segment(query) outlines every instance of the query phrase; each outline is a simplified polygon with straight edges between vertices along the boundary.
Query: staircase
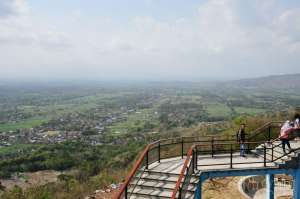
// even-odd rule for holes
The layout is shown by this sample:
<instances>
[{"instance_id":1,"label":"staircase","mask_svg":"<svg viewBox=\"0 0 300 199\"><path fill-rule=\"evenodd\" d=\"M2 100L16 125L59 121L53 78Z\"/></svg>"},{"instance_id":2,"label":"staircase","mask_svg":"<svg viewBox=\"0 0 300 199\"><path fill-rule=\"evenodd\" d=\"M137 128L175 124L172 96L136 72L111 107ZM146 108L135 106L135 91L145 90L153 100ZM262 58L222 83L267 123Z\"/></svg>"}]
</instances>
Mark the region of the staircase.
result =
<instances>
[{"instance_id":1,"label":"staircase","mask_svg":"<svg viewBox=\"0 0 300 199\"><path fill-rule=\"evenodd\" d=\"M175 187L177 181L179 177L179 174L175 173L169 173L153 171L149 170L145 170L142 175L136 176L135 175L134 180L130 185L130 187L128 191L130 196L129 198L132 199L138 198L145 199L153 198L154 199L159 198L163 199L167 199L171 198L172 193ZM198 181L198 177L197 174L194 174L190 182L188 189L188 193L187 193L185 198L193 198L196 187Z\"/></svg>"},{"instance_id":2,"label":"staircase","mask_svg":"<svg viewBox=\"0 0 300 199\"><path fill-rule=\"evenodd\" d=\"M289 150L287 146L286 145L286 150L287 154L284 154L281 143L281 141L275 141L271 143L266 143L266 157L267 161L273 162L275 166L277 166L280 168L291 168L297 166L298 162L298 158L300 158L300 140L292 140L294 141L290 141L290 144L292 149L290 152ZM263 157L264 153L264 144L261 144L254 150L251 151L258 156Z\"/></svg>"}]
</instances>

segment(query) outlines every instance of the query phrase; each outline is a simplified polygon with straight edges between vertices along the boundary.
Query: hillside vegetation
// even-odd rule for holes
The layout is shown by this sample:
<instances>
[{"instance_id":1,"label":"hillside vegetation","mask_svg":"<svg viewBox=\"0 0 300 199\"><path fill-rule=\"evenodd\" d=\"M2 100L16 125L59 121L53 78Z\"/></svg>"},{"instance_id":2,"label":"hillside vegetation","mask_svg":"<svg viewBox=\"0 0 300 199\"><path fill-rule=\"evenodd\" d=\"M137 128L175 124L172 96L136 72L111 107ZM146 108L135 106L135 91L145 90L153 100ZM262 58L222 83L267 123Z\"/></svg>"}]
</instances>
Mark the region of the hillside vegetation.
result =
<instances>
[{"instance_id":1,"label":"hillside vegetation","mask_svg":"<svg viewBox=\"0 0 300 199\"><path fill-rule=\"evenodd\" d=\"M258 127L269 121L291 119L300 104L300 94L296 90L251 88L247 85L227 88L233 82L228 82L222 86L214 84L186 83L178 84L152 83L137 85L111 85L99 84L79 86L53 85L42 85L33 87L29 85L5 87L0 87L0 179L8 179L24 172L31 172L45 170L67 171L58 177L58 181L40 186L33 186L23 190L19 187L0 192L1 198L6 199L47 199L62 198L67 199L82 198L112 183L118 183L122 181L146 144L157 139L185 136L203 136L210 135L221 136L226 139L234 136L240 124L246 123L249 134Z\"/></svg>"}]
</instances>

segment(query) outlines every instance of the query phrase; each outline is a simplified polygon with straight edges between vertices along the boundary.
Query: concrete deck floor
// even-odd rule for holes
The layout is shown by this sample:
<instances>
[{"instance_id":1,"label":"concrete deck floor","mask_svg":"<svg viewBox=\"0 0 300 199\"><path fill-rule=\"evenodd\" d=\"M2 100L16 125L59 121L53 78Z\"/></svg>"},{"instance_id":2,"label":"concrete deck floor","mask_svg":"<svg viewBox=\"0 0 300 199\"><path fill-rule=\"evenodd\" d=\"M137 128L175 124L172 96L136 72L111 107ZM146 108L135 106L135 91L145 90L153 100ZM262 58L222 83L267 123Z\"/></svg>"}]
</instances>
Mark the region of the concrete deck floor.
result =
<instances>
[{"instance_id":1,"label":"concrete deck floor","mask_svg":"<svg viewBox=\"0 0 300 199\"><path fill-rule=\"evenodd\" d=\"M210 155L198 155L198 165L197 169L201 171L230 169L230 154L218 154L213 157ZM186 157L183 158L179 157L174 158L162 159L160 163L156 162L150 165L149 166L149 170L168 173L172 173L179 174L181 170L184 163ZM252 154L246 154L246 157L240 157L239 152L233 154L233 158L232 160L234 169L247 168L260 168L264 167L264 160L263 155L259 156L255 156ZM290 141L292 149L300 148L300 141ZM266 164L267 167L272 167L277 166L272 162ZM281 146L275 149L280 152L282 151ZM280 144L280 141L273 143L276 144ZM277 163L281 162L281 160L278 160ZM267 159L270 159L269 154ZM218 165L222 163L224 165Z\"/></svg>"},{"instance_id":2,"label":"concrete deck floor","mask_svg":"<svg viewBox=\"0 0 300 199\"><path fill-rule=\"evenodd\" d=\"M206 155L198 156L198 165L197 169L201 171L215 170L218 169L230 169L230 154L222 154L218 155L214 155L214 157L209 156L211 155ZM182 159L181 157L177 157L175 158L165 159L160 162L161 163L156 162L150 165L149 166L149 170L158 172L169 173L180 174L182 168L185 161L185 157ZM234 152L232 162L233 160L233 167L234 169L241 168L260 168L264 167L264 165L263 161L264 161L263 157L254 157L256 156L250 154L245 157L240 157L239 153L235 153ZM266 166L269 167L273 167L276 165L273 163L267 163ZM225 164L223 165L217 165L219 164ZM208 166L202 166L204 165L210 165Z\"/></svg>"}]
</instances>

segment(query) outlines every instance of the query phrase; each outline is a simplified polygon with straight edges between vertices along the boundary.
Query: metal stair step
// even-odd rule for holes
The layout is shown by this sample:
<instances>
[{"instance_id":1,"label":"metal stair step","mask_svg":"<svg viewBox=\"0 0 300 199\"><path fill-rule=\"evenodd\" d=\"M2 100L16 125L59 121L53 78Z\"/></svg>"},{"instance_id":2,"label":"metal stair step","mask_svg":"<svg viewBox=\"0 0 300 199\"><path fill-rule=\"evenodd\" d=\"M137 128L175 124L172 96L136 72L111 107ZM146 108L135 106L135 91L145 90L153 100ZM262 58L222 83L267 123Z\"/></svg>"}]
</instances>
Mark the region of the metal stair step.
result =
<instances>
[{"instance_id":1,"label":"metal stair step","mask_svg":"<svg viewBox=\"0 0 300 199\"><path fill-rule=\"evenodd\" d=\"M154 172L149 172L147 171L140 175L135 176L135 178L147 179L151 180L162 181L177 182L178 178L179 178L179 174L162 173ZM198 181L198 177L194 175L191 179L191 183L197 183Z\"/></svg>"},{"instance_id":2,"label":"metal stair step","mask_svg":"<svg viewBox=\"0 0 300 199\"><path fill-rule=\"evenodd\" d=\"M134 192L130 194L130 199L141 198L160 199L167 199L171 198L173 191L165 191L167 190L161 191L149 189L143 187L143 189L136 187L138 188L135 188ZM186 199L189 199L194 198L194 193L192 192L187 192L185 196ZM178 196L177 197L178 199Z\"/></svg>"},{"instance_id":3,"label":"metal stair step","mask_svg":"<svg viewBox=\"0 0 300 199\"><path fill-rule=\"evenodd\" d=\"M129 188L128 192L131 194L142 195L146 196L146 195L158 197L163 197L167 198L171 197L173 191L171 190L167 190L159 189L151 187L143 187L137 186L133 189L134 188Z\"/></svg>"},{"instance_id":4,"label":"metal stair step","mask_svg":"<svg viewBox=\"0 0 300 199\"><path fill-rule=\"evenodd\" d=\"M167 190L173 190L175 188L176 184L176 182L171 182L153 181L149 181L142 179L138 181L136 180L131 183L132 186L147 187L151 187L156 188L162 190L166 189ZM191 191L195 191L196 187L196 184L192 184L194 183L190 184L189 183L188 190Z\"/></svg>"}]
</instances>

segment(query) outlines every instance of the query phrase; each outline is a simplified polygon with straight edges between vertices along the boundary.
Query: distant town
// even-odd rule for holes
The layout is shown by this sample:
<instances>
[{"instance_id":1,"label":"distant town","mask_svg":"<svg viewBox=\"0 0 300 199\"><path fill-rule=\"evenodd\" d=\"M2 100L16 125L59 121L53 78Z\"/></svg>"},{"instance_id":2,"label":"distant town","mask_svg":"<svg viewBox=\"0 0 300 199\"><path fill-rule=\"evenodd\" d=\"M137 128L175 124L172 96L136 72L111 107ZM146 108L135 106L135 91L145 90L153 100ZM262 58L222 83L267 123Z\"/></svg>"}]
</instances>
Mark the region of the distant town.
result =
<instances>
[{"instance_id":1,"label":"distant town","mask_svg":"<svg viewBox=\"0 0 300 199\"><path fill-rule=\"evenodd\" d=\"M139 113L134 109L128 109L122 106L119 113L111 113L104 117L99 121L91 120L87 120L81 119L78 114L72 114L65 118L60 118L49 122L40 126L28 129L21 129L14 131L1 132L0 137L0 146L10 146L16 144L22 144L26 143L35 144L50 144L61 143L67 141L81 141L88 144L93 145L111 144L115 144L119 140L114 140L110 143L105 142L103 134L107 126L111 125L116 122L120 122L126 120L127 115L131 113ZM63 130L66 126L70 126L72 130Z\"/></svg>"}]
</instances>

